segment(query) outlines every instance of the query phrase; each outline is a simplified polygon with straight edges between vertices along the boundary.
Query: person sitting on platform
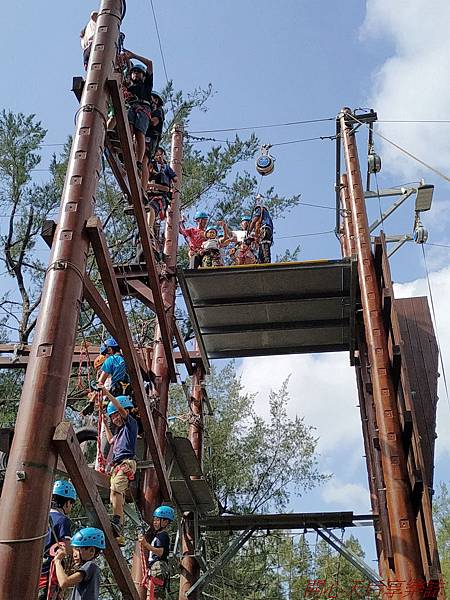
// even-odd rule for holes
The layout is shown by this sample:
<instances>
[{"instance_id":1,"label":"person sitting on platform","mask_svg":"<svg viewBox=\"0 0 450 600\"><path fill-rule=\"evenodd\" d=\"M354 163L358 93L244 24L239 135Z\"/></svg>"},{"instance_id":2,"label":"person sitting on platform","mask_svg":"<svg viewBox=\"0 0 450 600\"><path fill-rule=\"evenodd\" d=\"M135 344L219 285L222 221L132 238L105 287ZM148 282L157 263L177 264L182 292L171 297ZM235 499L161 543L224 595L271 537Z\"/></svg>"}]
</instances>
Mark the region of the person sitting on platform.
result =
<instances>
[{"instance_id":1,"label":"person sitting on platform","mask_svg":"<svg viewBox=\"0 0 450 600\"><path fill-rule=\"evenodd\" d=\"M127 102L128 106L128 119L135 141L135 148L137 165L139 170L142 184L145 190L147 174L144 175L143 163L146 149L146 142L145 137L150 123L152 108L152 102L151 98L153 85L153 64L151 60L125 49L123 53L126 59L136 59L142 63L134 63L131 69L130 75L131 81L127 88L128 98Z\"/></svg>"},{"instance_id":2,"label":"person sitting on platform","mask_svg":"<svg viewBox=\"0 0 450 600\"><path fill-rule=\"evenodd\" d=\"M83 51L83 62L85 70L87 70L92 44L96 29L98 14L99 13L95 11L90 13L90 19L86 26L81 30L80 35L80 39L81 47Z\"/></svg>"},{"instance_id":3,"label":"person sitting on platform","mask_svg":"<svg viewBox=\"0 0 450 600\"><path fill-rule=\"evenodd\" d=\"M57 552L54 559L55 563L55 569L58 582L62 590L75 586L69 600L98 600L100 592L100 569L94 561L106 547L104 534L102 530L91 527L86 527L76 532L71 541L74 566L74 572L68 574L63 564L64 559L67 557L67 548L60 548Z\"/></svg>"},{"instance_id":4,"label":"person sitting on platform","mask_svg":"<svg viewBox=\"0 0 450 600\"><path fill-rule=\"evenodd\" d=\"M77 497L75 488L71 482L64 480L58 480L54 482L52 494L51 507L49 515L49 528L45 542L43 561L40 578L38 600L45 600L54 597L58 590L58 582L52 567L52 547L56 544L60 543L65 544L69 549L71 536L71 523L69 516L76 501Z\"/></svg>"},{"instance_id":5,"label":"person sitting on platform","mask_svg":"<svg viewBox=\"0 0 450 600\"><path fill-rule=\"evenodd\" d=\"M259 248L258 253L258 263L271 263L271 251L270 249L273 243L273 221L267 208L262 205L256 205L253 210L250 224L248 228L248 234L253 233L257 240Z\"/></svg>"},{"instance_id":6,"label":"person sitting on platform","mask_svg":"<svg viewBox=\"0 0 450 600\"><path fill-rule=\"evenodd\" d=\"M110 501L112 505L113 515L111 522L113 530L119 545L124 545L123 530L125 494L129 486L129 482L134 479L136 468L135 454L138 431L138 424L135 418L130 414L133 404L130 397L121 395L116 397L106 390L103 385L102 389L104 394L110 401L107 407L107 414L118 431L113 435L108 424L104 421L106 435L109 442L112 446L112 452L110 488Z\"/></svg>"},{"instance_id":7,"label":"person sitting on platform","mask_svg":"<svg viewBox=\"0 0 450 600\"><path fill-rule=\"evenodd\" d=\"M209 217L204 211L197 211L195 215L196 227L188 228L184 228L184 218L182 218L179 228L180 233L184 236L189 246L189 269L197 269L201 266L202 260L202 245L206 238L206 229Z\"/></svg>"},{"instance_id":8,"label":"person sitting on platform","mask_svg":"<svg viewBox=\"0 0 450 600\"><path fill-rule=\"evenodd\" d=\"M169 575L168 559L170 548L170 539L166 529L175 518L175 513L172 507L166 506L160 506L153 512L153 526L149 531L144 534L140 534L138 539L143 549L149 551L148 566L146 580L150 599L161 600L165 598L165 591L168 585Z\"/></svg>"},{"instance_id":9,"label":"person sitting on platform","mask_svg":"<svg viewBox=\"0 0 450 600\"><path fill-rule=\"evenodd\" d=\"M126 393L129 386L129 377L126 368L125 361L120 351L119 345L113 337L107 339L100 349L101 354L108 356L101 366L101 371L98 380L99 387L105 383L110 376L111 378L110 392L114 395L123 395Z\"/></svg>"}]
</instances>

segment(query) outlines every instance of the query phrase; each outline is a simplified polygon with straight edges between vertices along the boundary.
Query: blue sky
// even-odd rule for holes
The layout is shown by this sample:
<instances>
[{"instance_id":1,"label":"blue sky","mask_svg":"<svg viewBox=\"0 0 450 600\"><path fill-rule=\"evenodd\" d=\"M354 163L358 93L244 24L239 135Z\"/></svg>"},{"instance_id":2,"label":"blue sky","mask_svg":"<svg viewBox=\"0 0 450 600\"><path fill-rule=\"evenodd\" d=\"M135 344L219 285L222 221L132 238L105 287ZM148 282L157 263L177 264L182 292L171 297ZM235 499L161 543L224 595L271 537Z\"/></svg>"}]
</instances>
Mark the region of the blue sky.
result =
<instances>
[{"instance_id":1,"label":"blue sky","mask_svg":"<svg viewBox=\"0 0 450 600\"><path fill-rule=\"evenodd\" d=\"M435 0L431 8L425 0L376 0L339 2L292 0L279 2L240 0L223 3L212 0L154 0L168 73L177 88L186 91L212 83L215 91L206 113L194 114L189 131L243 127L336 116L341 106L375 108L381 120L450 119L450 105L447 88L450 50L445 24L450 20L450 6L443 0ZM1 105L10 110L36 114L48 130L46 143L63 143L72 130L77 103L70 91L72 75L83 74L78 33L96 4L85 0L66 0L62 2L15 0L2 8L4 26L0 42L3 70L0 88ZM274 388L291 372L292 415L297 411L318 427L323 468L335 473L335 480L327 488L310 494L291 507L298 510L369 509L354 376L344 355L332 355L321 357L285 357L274 359L247 359L239 363L247 390L258 393L258 406L265 410L269 378L262 374L276 369ZM327 140L274 147L276 170L266 181L280 194L301 194L304 202L332 207L334 203L334 143ZM376 149L383 157L383 169L377 181L384 188L423 178L436 186L433 211L423 219L430 230L430 242L445 245L450 243L448 209L449 183L376 138ZM298 238L288 237L334 229L334 211L299 205L285 220L276 221L276 252L302 244L302 259L340 257L340 248L333 234ZM377 130L449 175L448 124L384 123ZM164 87L165 81L149 0L130 0L124 28L127 48L154 59L155 89ZM427 250L435 298L440 338L445 359L450 339L450 321L444 309L450 291L449 248L428 245ZM398 292L427 294L419 246L411 244L403 248L392 261L394 280L405 284ZM333 121L316 124L255 130L262 142L274 144L298 139L333 134ZM450 409L441 390L436 479L446 479L450 437L446 433ZM411 204L386 226L387 233L403 233L411 230L413 215ZM43 148L42 168L47 167L53 147ZM379 213L378 201L370 201L368 212L373 219ZM329 387L330 374L339 373L339 386ZM315 396L305 393L305 381L314 382ZM360 161L365 164L364 146L360 145ZM253 172L251 161L241 167ZM219 139L231 134L216 133Z\"/></svg>"}]
</instances>

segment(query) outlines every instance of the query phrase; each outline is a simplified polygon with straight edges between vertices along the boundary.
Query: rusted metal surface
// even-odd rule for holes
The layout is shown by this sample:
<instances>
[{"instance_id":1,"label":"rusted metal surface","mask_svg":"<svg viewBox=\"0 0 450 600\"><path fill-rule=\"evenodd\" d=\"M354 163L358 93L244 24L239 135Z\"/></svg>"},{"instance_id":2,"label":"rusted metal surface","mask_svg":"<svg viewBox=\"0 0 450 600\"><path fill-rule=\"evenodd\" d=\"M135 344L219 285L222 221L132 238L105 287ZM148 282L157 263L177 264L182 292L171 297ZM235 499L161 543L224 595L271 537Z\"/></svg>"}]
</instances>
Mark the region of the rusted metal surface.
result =
<instances>
[{"instance_id":1,"label":"rusted metal surface","mask_svg":"<svg viewBox=\"0 0 450 600\"><path fill-rule=\"evenodd\" d=\"M29 363L31 346L27 345L18 347L14 344L0 344L0 364L0 369L9 368L19 368L23 369L27 367ZM72 365L77 366L86 359L85 355L86 351L84 347L75 346L72 358ZM201 356L199 352L190 350L189 357L192 362L196 364L201 364L202 360ZM174 352L174 358L177 364L182 364L186 361L180 352ZM89 347L89 353L93 355L99 354L99 346L93 345ZM150 361L152 354L152 350L149 346L144 348L137 348L138 354L144 351L150 355ZM145 371L150 370L145 366ZM6 354L10 356L1 356L3 354ZM15 356L16 349L17 352Z\"/></svg>"},{"instance_id":2,"label":"rusted metal surface","mask_svg":"<svg viewBox=\"0 0 450 600\"><path fill-rule=\"evenodd\" d=\"M167 307L166 312L170 339L173 335L175 326L174 315L176 284L175 271L177 256L180 215L180 193L182 182L183 130L182 125L176 125L172 131L171 160L171 166L177 175L177 181L167 213L164 253L167 275L161 283L161 291L163 304ZM164 453L166 442L167 416L169 388L171 378L163 343L162 329L158 323L155 328L154 343L152 354L152 371L155 375L155 379L158 395L158 415L154 415L159 444ZM142 479L140 493L141 511L147 522L151 522L153 511L160 501L161 493L154 469L150 468L146 470ZM139 581L142 577L142 572L140 558L140 549L136 546L133 558L133 576L135 581ZM139 590L141 599L146 600L146 591L141 586Z\"/></svg>"},{"instance_id":3,"label":"rusted metal surface","mask_svg":"<svg viewBox=\"0 0 450 600\"><path fill-rule=\"evenodd\" d=\"M341 131L343 142L348 181L348 185L355 238L355 250L357 255L363 314L372 378L374 405L380 440L382 464L386 488L386 498L390 529L392 537L394 562L392 571L382 574L384 578L395 578L406 581L423 578L424 574L420 555L416 522L411 499L411 492L394 387L391 376L391 367L387 339L382 312L380 291L377 281L371 249L371 243L356 145L349 109L345 108L340 115ZM419 600L421 594L412 592L410 598Z\"/></svg>"},{"instance_id":4,"label":"rusted metal surface","mask_svg":"<svg viewBox=\"0 0 450 600\"><path fill-rule=\"evenodd\" d=\"M66 467L72 481L77 491L79 498L87 513L92 525L103 530L106 540L106 548L104 552L106 558L115 578L117 584L123 595L128 600L138 600L139 597L126 561L116 541L106 509L99 495L94 479L86 461L72 426L70 422L62 422L57 427L53 438L53 442Z\"/></svg>"},{"instance_id":5,"label":"rusted metal surface","mask_svg":"<svg viewBox=\"0 0 450 600\"><path fill-rule=\"evenodd\" d=\"M170 319L166 315L164 296L164 280L160 286L160 281L143 203L141 183L138 176L130 130L118 78L111 78L108 82L115 113L123 158L127 174L129 187L143 252L149 276L149 281L153 294L153 299L159 324L159 337L165 353L165 358L171 382L176 382L176 371L172 353L172 339Z\"/></svg>"},{"instance_id":6,"label":"rusted metal surface","mask_svg":"<svg viewBox=\"0 0 450 600\"><path fill-rule=\"evenodd\" d=\"M108 300L109 305L116 327L117 340L124 356L136 404L139 410L147 444L149 448L163 497L167 499L171 498L171 491L164 460L163 451L158 441L152 414L149 409L137 354L134 348L133 342L123 306L121 297L104 235L98 217L91 217L88 221L86 227L99 268L103 284Z\"/></svg>"},{"instance_id":7,"label":"rusted metal surface","mask_svg":"<svg viewBox=\"0 0 450 600\"><path fill-rule=\"evenodd\" d=\"M64 415L67 384L72 364L72 355L80 310L88 241L84 227L94 205L104 140L108 97L105 81L112 75L120 26L121 0L102 0L88 71L86 84L76 122L76 127L61 204L60 218L45 279L37 326L17 417L16 431L10 455L0 506L0 540L18 540L13 543L0 543L0 599L36 598L44 539L43 535L47 528L48 513L57 454L51 443L54 429ZM20 480L16 472L22 472Z\"/></svg>"},{"instance_id":8,"label":"rusted metal surface","mask_svg":"<svg viewBox=\"0 0 450 600\"><path fill-rule=\"evenodd\" d=\"M194 584L200 576L200 566L194 555L196 550L195 545L195 541L201 532L195 530L195 523L192 514L184 515L182 526L182 553L179 595L179 600L184 600L186 597L186 593ZM190 412L189 439L201 466L203 462L203 392L202 385L205 375L201 368L196 367L192 379L192 391L190 405ZM194 590L189 597L195 600L200 597L200 591Z\"/></svg>"}]
</instances>

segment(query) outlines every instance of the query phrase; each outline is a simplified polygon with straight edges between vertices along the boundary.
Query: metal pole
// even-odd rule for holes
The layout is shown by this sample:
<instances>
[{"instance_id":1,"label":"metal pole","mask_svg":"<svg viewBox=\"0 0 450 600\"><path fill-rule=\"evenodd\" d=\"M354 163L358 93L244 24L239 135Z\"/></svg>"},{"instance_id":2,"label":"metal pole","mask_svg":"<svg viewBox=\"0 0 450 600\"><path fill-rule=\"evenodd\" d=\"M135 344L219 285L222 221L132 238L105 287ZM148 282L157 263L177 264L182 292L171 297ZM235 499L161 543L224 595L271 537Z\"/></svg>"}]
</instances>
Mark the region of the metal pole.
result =
<instances>
[{"instance_id":1,"label":"metal pole","mask_svg":"<svg viewBox=\"0 0 450 600\"><path fill-rule=\"evenodd\" d=\"M390 372L391 368L388 350L387 339L382 315L381 296L377 281L371 247L371 243L356 143L349 116L352 112L345 107L340 114L341 128L347 172L353 221L363 313L372 377L374 402L381 447L382 464L386 487L386 496L390 528L393 544L394 562L392 575L397 579L407 581L424 578L422 567L414 512L411 500L411 491L408 476L406 458L402 442L402 434L394 388ZM421 594L411 593L411 600L419 600Z\"/></svg>"},{"instance_id":2,"label":"metal pole","mask_svg":"<svg viewBox=\"0 0 450 600\"><path fill-rule=\"evenodd\" d=\"M0 522L0 599L35 598L37 594L44 538L48 525L48 513L57 455L52 443L53 434L64 414L66 395L80 310L88 245L85 224L92 213L100 171L100 159L103 149L108 97L105 81L112 75L119 33L121 12L121 0L103 0L100 7L92 51L76 127L61 203L60 217L45 279L36 333L34 338L17 417L15 433L1 499Z\"/></svg>"},{"instance_id":3,"label":"metal pole","mask_svg":"<svg viewBox=\"0 0 450 600\"><path fill-rule=\"evenodd\" d=\"M164 252L167 275L161 283L161 289L164 305L168 307L167 314L170 334L173 338L173 322L175 305L176 283L175 273L177 258L181 200L183 145L183 124L176 124L172 130L171 151L171 166L177 177L177 182L174 189L166 220ZM161 333L158 323L155 328L153 357L152 358L152 370L156 377L156 384L159 396L158 411L154 416L158 439L162 453L165 453L168 402L170 379L164 348L161 339ZM141 485L140 499L143 517L148 523L152 523L152 517L155 506L160 502L160 492L155 470L151 468L145 470ZM140 550L137 544L133 560L133 578L136 583L142 579L142 572L140 554ZM146 596L146 590L140 586L139 592L143 600Z\"/></svg>"},{"instance_id":4,"label":"metal pole","mask_svg":"<svg viewBox=\"0 0 450 600\"><path fill-rule=\"evenodd\" d=\"M195 524L192 513L190 513L184 516L182 532L182 554L179 595L179 600L184 600L187 598L186 593L197 581L200 576L200 565L194 555L198 549L195 542L199 535L199 531L195 531ZM204 377L204 373L201 367L197 367L194 372L192 379L192 391L190 405L190 414L189 437L198 460L202 465L203 453L203 393L201 384ZM199 591L195 590L189 596L190 599L195 600L200 597Z\"/></svg>"}]
</instances>

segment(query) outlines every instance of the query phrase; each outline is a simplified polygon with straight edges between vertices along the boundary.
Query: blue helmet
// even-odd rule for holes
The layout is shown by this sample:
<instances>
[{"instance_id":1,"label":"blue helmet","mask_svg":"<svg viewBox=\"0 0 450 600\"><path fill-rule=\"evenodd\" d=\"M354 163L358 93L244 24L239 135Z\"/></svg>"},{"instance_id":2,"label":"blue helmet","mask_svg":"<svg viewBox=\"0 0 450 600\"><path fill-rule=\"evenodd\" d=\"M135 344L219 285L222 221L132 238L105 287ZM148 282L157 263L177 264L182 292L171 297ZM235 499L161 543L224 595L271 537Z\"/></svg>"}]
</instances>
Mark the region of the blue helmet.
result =
<instances>
[{"instance_id":1,"label":"blue helmet","mask_svg":"<svg viewBox=\"0 0 450 600\"><path fill-rule=\"evenodd\" d=\"M250 216L242 216L240 220L241 220L241 222L245 221L246 222L250 222L252 220Z\"/></svg>"},{"instance_id":2,"label":"blue helmet","mask_svg":"<svg viewBox=\"0 0 450 600\"><path fill-rule=\"evenodd\" d=\"M118 401L122 408L126 409L131 408L133 408L133 404L131 399L129 396L125 396L121 395L123 396L117 396L116 400ZM109 402L107 408L107 413L109 417L113 414L118 412L117 408L115 406L112 402Z\"/></svg>"},{"instance_id":3,"label":"blue helmet","mask_svg":"<svg viewBox=\"0 0 450 600\"><path fill-rule=\"evenodd\" d=\"M218 227L216 226L211 225L206 228L206 232L210 231L214 231L218 232Z\"/></svg>"},{"instance_id":4,"label":"blue helmet","mask_svg":"<svg viewBox=\"0 0 450 600\"><path fill-rule=\"evenodd\" d=\"M209 216L206 212L202 211L197 211L195 214L194 220L204 219L208 219L209 217Z\"/></svg>"},{"instance_id":5,"label":"blue helmet","mask_svg":"<svg viewBox=\"0 0 450 600\"><path fill-rule=\"evenodd\" d=\"M106 548L105 540L105 536L102 530L95 528L91 527L87 527L80 530L73 535L71 542L72 547L94 547L102 550Z\"/></svg>"},{"instance_id":6,"label":"blue helmet","mask_svg":"<svg viewBox=\"0 0 450 600\"><path fill-rule=\"evenodd\" d=\"M175 521L175 513L173 508L172 507L163 505L164 506L160 506L154 510L153 515L154 517L171 521Z\"/></svg>"},{"instance_id":7,"label":"blue helmet","mask_svg":"<svg viewBox=\"0 0 450 600\"><path fill-rule=\"evenodd\" d=\"M55 495L72 500L75 502L77 498L76 492L75 488L72 483L66 480L55 480L53 488L52 495Z\"/></svg>"},{"instance_id":8,"label":"blue helmet","mask_svg":"<svg viewBox=\"0 0 450 600\"><path fill-rule=\"evenodd\" d=\"M119 349L120 347L116 340L114 338L110 337L101 345L100 349L100 353L102 354L106 354L107 352L108 347L115 348Z\"/></svg>"},{"instance_id":9,"label":"blue helmet","mask_svg":"<svg viewBox=\"0 0 450 600\"><path fill-rule=\"evenodd\" d=\"M130 71L139 71L145 74L147 73L147 68L144 64L140 63L133 63Z\"/></svg>"}]
</instances>

